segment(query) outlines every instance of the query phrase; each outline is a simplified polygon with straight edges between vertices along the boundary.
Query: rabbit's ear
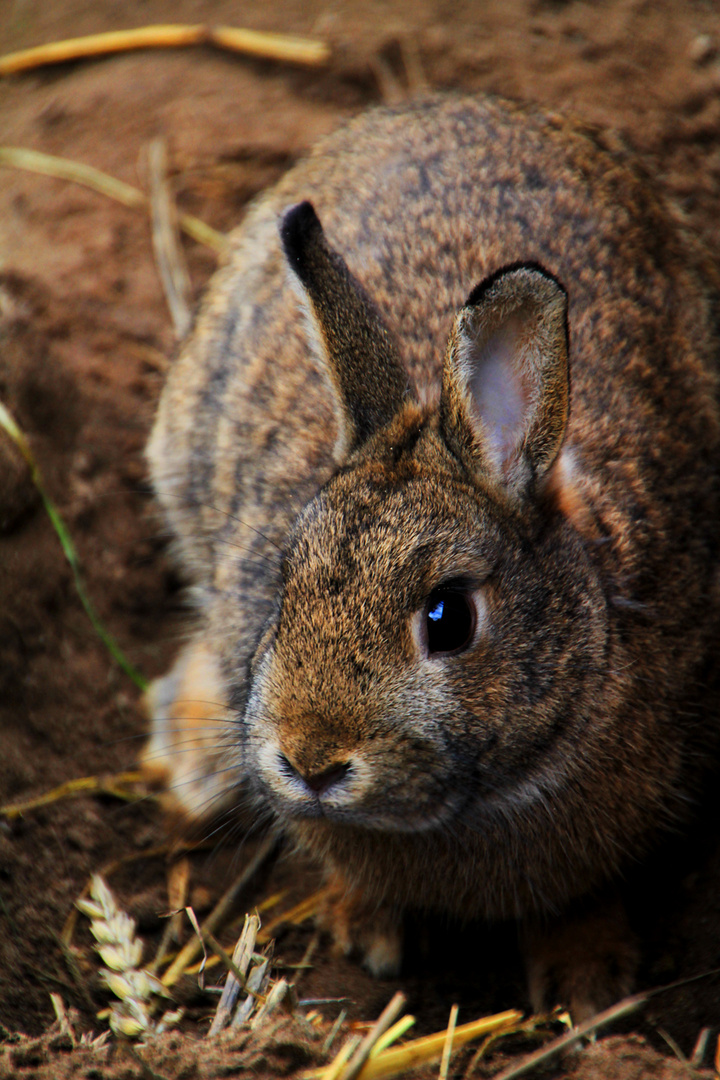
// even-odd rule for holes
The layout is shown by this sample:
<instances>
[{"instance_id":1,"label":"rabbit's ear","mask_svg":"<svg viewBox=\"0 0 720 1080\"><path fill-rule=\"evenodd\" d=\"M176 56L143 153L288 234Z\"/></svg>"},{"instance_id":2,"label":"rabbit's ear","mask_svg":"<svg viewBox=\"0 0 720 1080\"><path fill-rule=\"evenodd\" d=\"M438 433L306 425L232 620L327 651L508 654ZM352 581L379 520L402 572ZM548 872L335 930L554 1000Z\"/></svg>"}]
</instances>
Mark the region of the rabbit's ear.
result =
<instances>
[{"instance_id":1,"label":"rabbit's ear","mask_svg":"<svg viewBox=\"0 0 720 1080\"><path fill-rule=\"evenodd\" d=\"M287 260L303 287L328 369L337 393L341 411L340 445L336 449L336 457L342 458L391 420L410 393L408 378L393 342L371 301L351 274L342 257L329 246L312 204L306 201L287 209L282 220L280 234Z\"/></svg>"},{"instance_id":2,"label":"rabbit's ear","mask_svg":"<svg viewBox=\"0 0 720 1080\"><path fill-rule=\"evenodd\" d=\"M564 288L550 275L535 265L522 265L498 272L475 288L455 319L444 364L440 412L441 428L447 445L471 472L485 474L515 498L527 498L546 475L559 453L567 425L569 390L567 318L567 296Z\"/></svg>"}]
</instances>

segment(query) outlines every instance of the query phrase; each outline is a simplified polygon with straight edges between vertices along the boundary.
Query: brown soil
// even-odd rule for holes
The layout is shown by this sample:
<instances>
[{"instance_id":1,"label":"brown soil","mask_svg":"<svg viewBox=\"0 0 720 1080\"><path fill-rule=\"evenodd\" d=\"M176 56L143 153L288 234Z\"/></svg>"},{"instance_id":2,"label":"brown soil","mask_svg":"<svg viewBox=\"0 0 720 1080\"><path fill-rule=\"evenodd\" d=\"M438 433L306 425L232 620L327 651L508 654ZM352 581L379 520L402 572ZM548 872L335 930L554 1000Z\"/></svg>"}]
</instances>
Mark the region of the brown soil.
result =
<instances>
[{"instance_id":1,"label":"brown soil","mask_svg":"<svg viewBox=\"0 0 720 1080\"><path fill-rule=\"evenodd\" d=\"M439 88L487 91L536 102L610 128L642 157L714 252L720 250L720 13L710 1L612 0L596 4L558 0L353 0L349 2L161 0L100 4L86 0L7 0L0 10L1 52L71 36L153 23L208 21L323 36L334 48L329 68L312 71L233 57L208 49L127 54L32 72L0 82L0 144L30 147L94 165L128 182L145 186L143 153L152 136L167 137L178 205L224 231L241 220L246 203L343 118L381 100ZM74 184L4 168L0 170L0 396L27 432L48 489L76 541L89 593L130 660L150 678L166 670L183 632L182 593L147 498L143 447L174 338L144 215ZM148 940L159 935L166 899L164 858L151 855L165 835L156 803L89 796L50 804L0 827L0 1076L213 1077L251 1071L254 1076L288 1075L324 1059L296 1020L283 1020L262 1045L246 1036L219 1051L198 1043L212 1002L189 989L184 1035L172 1034L142 1051L154 1074L122 1044L108 1051L76 1050L52 1025L51 991L77 1010L76 1032L102 1028L94 1014L105 1002L87 930L78 926L75 973L63 955L58 938L90 873L127 856L136 860L108 874L112 885ZM132 769L145 727L138 691L111 660L89 624L55 535L16 450L0 431L0 804L24 800L72 778ZM461 1003L460 1021L527 1003L514 931L418 926L402 980L378 984L321 945L300 986L300 997L346 998L350 1018L373 1019L399 986L406 991L421 1032L443 1028L451 1002ZM646 889L635 916L645 939L645 986L717 967L720 959L719 871L709 827L661 886ZM688 1055L702 1026L715 1025L708 1057L714 1052L720 1015L720 981L711 977L658 998L614 1034L555 1067L566 1077L687 1076L668 1041ZM212 839L193 859L192 900L202 915L253 849ZM319 885L315 870L285 856L242 897L240 914L280 887L289 889L288 905ZM196 296L216 265L214 253L189 241L185 246ZM298 962L313 933L308 924L279 936L275 955L284 963ZM493 1056L477 1075L489 1075L530 1044L516 1044ZM462 1076L469 1057L459 1054L450 1075ZM339 1004L318 1007L331 1019Z\"/></svg>"}]
</instances>

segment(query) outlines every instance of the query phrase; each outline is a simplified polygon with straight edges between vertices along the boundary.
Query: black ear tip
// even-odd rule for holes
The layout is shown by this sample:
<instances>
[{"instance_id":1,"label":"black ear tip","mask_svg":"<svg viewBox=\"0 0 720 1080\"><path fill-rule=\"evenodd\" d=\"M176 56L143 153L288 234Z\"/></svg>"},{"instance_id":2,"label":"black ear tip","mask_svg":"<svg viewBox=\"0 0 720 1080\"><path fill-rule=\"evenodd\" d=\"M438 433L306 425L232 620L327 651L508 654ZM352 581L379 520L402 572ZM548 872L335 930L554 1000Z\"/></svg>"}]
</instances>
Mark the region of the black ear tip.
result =
<instances>
[{"instance_id":1,"label":"black ear tip","mask_svg":"<svg viewBox=\"0 0 720 1080\"><path fill-rule=\"evenodd\" d=\"M475 306L482 302L498 283L514 275L520 274L527 278L543 279L544 281L549 282L565 296L567 296L567 290L558 278L539 263L531 262L519 262L502 267L490 275L473 288L466 301L464 306L469 307Z\"/></svg>"},{"instance_id":2,"label":"black ear tip","mask_svg":"<svg viewBox=\"0 0 720 1080\"><path fill-rule=\"evenodd\" d=\"M280 236L285 254L293 269L299 271L303 264L308 245L322 235L322 227L314 208L311 202L306 200L290 207L283 215L280 226Z\"/></svg>"}]
</instances>

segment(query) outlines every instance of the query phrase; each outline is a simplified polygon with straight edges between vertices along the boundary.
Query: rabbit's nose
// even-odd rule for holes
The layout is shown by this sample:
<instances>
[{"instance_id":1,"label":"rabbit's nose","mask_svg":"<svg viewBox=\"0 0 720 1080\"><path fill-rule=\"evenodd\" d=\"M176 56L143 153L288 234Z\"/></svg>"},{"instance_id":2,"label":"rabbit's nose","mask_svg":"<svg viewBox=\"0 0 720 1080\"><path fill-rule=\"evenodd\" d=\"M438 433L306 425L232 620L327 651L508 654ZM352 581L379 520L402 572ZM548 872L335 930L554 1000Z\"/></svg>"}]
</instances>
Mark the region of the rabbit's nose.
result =
<instances>
[{"instance_id":1,"label":"rabbit's nose","mask_svg":"<svg viewBox=\"0 0 720 1080\"><path fill-rule=\"evenodd\" d=\"M337 762L321 771L307 773L299 771L285 755L281 755L281 765L284 771L290 772L296 778L301 780L303 784L318 796L324 795L332 788L341 783L351 770L351 765L347 762Z\"/></svg>"}]
</instances>

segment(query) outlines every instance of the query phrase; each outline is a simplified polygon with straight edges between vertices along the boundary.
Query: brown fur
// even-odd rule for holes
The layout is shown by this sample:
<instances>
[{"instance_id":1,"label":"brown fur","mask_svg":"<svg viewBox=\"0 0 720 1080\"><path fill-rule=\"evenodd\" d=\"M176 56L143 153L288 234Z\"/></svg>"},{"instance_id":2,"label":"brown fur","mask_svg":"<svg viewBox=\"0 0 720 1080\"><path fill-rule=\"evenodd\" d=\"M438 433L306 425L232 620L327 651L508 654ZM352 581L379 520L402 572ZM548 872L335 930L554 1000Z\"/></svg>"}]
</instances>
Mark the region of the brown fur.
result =
<instances>
[{"instance_id":1,"label":"brown fur","mask_svg":"<svg viewBox=\"0 0 720 1080\"><path fill-rule=\"evenodd\" d=\"M707 263L645 180L588 136L555 119L492 100L444 98L364 116L330 138L256 205L237 234L164 393L149 451L155 489L200 596L198 640L212 650L224 684L217 740L247 791L351 890L353 909L374 911L384 934L406 905L451 910L465 917L540 919L611 880L689 811L704 763L715 755L715 645L718 627L718 420L716 299ZM422 629L432 591L458 577L479 606L481 625L471 647L447 658L423 654ZM578 981L576 937L559 991L581 1014L629 986L633 949L625 942L620 972ZM278 223L289 203L311 199L323 228L300 210L285 218L283 256ZM493 396L494 368L508 391L509 424Z\"/></svg>"}]
</instances>

